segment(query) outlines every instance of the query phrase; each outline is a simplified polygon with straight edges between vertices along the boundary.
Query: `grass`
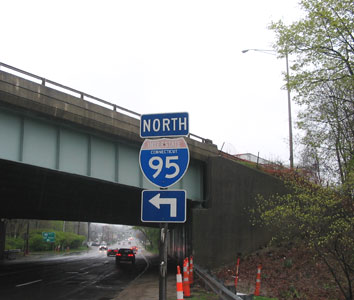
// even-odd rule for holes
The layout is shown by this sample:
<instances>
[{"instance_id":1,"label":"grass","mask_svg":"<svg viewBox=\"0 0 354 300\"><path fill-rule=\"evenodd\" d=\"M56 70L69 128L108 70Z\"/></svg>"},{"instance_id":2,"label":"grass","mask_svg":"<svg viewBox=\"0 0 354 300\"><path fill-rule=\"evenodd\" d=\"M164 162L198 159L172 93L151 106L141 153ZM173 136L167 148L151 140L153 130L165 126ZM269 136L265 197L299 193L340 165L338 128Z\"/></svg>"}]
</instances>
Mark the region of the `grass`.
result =
<instances>
[{"instance_id":1,"label":"grass","mask_svg":"<svg viewBox=\"0 0 354 300\"><path fill-rule=\"evenodd\" d=\"M279 300L276 298L271 298L260 296L254 296L254 300Z\"/></svg>"}]
</instances>

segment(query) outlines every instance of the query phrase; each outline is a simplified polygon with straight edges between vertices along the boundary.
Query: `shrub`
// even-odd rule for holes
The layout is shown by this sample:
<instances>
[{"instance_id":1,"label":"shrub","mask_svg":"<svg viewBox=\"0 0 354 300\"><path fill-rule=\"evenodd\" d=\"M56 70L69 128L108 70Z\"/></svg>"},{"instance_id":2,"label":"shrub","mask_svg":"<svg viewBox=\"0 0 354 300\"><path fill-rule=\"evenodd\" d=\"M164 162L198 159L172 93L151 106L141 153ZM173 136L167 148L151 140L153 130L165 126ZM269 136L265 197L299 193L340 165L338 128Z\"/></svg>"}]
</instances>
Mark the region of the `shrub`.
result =
<instances>
[{"instance_id":1,"label":"shrub","mask_svg":"<svg viewBox=\"0 0 354 300\"><path fill-rule=\"evenodd\" d=\"M16 249L23 249L24 245L24 240L25 239L21 238L6 237L6 239L5 250Z\"/></svg>"},{"instance_id":2,"label":"shrub","mask_svg":"<svg viewBox=\"0 0 354 300\"><path fill-rule=\"evenodd\" d=\"M46 251L51 250L56 247L60 245L61 249L65 249L68 247L71 249L75 249L81 246L85 239L85 237L83 236L68 232L55 231L51 230L35 230L30 233L29 244L30 251ZM50 243L43 241L42 232L47 231L55 232L55 242Z\"/></svg>"},{"instance_id":3,"label":"shrub","mask_svg":"<svg viewBox=\"0 0 354 300\"><path fill-rule=\"evenodd\" d=\"M30 233L29 243L29 247L30 251L47 251L52 249L52 244L47 242L43 241L42 233L34 232L36 233L31 232L33 233Z\"/></svg>"}]
</instances>

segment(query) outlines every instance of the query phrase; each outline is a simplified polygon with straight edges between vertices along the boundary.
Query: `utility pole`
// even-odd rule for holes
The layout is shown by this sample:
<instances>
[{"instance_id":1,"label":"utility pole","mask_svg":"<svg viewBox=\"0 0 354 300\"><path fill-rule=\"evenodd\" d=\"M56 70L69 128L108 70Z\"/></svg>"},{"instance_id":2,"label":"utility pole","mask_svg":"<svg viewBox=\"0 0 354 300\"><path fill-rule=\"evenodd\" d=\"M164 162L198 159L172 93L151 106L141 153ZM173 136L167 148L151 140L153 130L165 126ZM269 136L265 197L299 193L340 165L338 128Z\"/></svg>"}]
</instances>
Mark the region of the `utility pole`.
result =
<instances>
[{"instance_id":1,"label":"utility pole","mask_svg":"<svg viewBox=\"0 0 354 300\"><path fill-rule=\"evenodd\" d=\"M289 133L289 138L290 160L290 168L292 169L294 168L293 155L293 141L292 126L292 122L291 103L290 91L289 74L289 68L288 57L288 53L286 50L286 62L287 86L288 106L288 113Z\"/></svg>"},{"instance_id":2,"label":"utility pole","mask_svg":"<svg viewBox=\"0 0 354 300\"><path fill-rule=\"evenodd\" d=\"M288 56L288 51L285 52L286 66L286 84L287 92L288 112L288 116L289 136L289 154L290 168L293 169L294 167L293 145L292 121L291 105L290 86L290 81ZM261 52L267 54L276 55L276 51L268 49L247 49L240 51L243 53L247 53L248 51L252 51Z\"/></svg>"}]
</instances>

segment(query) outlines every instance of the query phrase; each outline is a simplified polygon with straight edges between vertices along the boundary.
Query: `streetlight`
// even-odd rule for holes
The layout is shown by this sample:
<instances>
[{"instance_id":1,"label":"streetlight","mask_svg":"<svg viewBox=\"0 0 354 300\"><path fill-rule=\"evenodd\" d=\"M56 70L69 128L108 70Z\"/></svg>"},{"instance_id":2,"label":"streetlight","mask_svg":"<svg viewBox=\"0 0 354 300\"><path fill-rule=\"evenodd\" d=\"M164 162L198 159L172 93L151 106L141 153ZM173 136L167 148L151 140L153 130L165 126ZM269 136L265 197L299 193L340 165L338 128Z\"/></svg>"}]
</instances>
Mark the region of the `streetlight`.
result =
<instances>
[{"instance_id":1,"label":"streetlight","mask_svg":"<svg viewBox=\"0 0 354 300\"><path fill-rule=\"evenodd\" d=\"M286 73L287 87L288 107L288 113L289 133L289 141L290 159L289 157L290 163L290 167L292 170L294 166L293 157L293 145L292 124L291 103L290 91L289 78L289 71L288 54L289 53L285 52L286 66ZM251 51L262 52L268 54L275 55L276 52L274 50L260 49L246 49L241 51L243 52L241 53L247 53L245 52Z\"/></svg>"}]
</instances>

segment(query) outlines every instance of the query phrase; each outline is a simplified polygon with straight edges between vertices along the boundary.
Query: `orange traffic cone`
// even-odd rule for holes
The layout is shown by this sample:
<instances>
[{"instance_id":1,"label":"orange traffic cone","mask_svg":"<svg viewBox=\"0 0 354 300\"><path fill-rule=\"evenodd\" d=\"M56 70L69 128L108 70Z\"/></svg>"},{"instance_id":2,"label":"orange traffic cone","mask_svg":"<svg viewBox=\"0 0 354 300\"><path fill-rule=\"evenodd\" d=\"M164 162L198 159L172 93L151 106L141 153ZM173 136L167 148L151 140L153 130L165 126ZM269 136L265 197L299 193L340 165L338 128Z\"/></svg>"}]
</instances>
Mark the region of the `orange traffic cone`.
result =
<instances>
[{"instance_id":1,"label":"orange traffic cone","mask_svg":"<svg viewBox=\"0 0 354 300\"><path fill-rule=\"evenodd\" d=\"M184 300L183 289L182 276L180 271L180 267L178 265L177 267L176 284L177 296L177 300Z\"/></svg>"},{"instance_id":2,"label":"orange traffic cone","mask_svg":"<svg viewBox=\"0 0 354 300\"><path fill-rule=\"evenodd\" d=\"M188 259L187 257L184 261L183 268L183 287L184 297L187 298L191 297L190 288L189 278L188 269Z\"/></svg>"},{"instance_id":3,"label":"orange traffic cone","mask_svg":"<svg viewBox=\"0 0 354 300\"><path fill-rule=\"evenodd\" d=\"M255 296L259 296L260 294L261 278L261 270L262 266L260 263L257 268L257 272L256 285L254 294Z\"/></svg>"},{"instance_id":4,"label":"orange traffic cone","mask_svg":"<svg viewBox=\"0 0 354 300\"><path fill-rule=\"evenodd\" d=\"M194 282L194 279L193 276L194 278L193 271L194 273L193 268L194 268L193 261L193 256L190 256L189 272L189 281L191 286Z\"/></svg>"}]
</instances>

